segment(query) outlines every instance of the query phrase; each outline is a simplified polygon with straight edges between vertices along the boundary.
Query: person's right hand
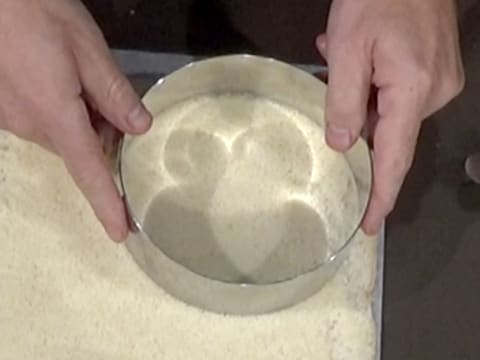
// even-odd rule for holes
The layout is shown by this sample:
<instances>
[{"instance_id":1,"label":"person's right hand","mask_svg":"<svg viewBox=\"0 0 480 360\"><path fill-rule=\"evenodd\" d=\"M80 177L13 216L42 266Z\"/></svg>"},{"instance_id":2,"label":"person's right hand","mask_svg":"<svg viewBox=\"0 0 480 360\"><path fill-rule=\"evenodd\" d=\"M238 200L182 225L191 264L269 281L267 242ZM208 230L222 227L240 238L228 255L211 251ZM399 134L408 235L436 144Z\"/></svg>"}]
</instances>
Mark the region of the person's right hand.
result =
<instances>
[{"instance_id":1,"label":"person's right hand","mask_svg":"<svg viewBox=\"0 0 480 360\"><path fill-rule=\"evenodd\" d=\"M317 46L328 62L328 87L326 101L327 142L334 150L345 151L350 148L359 136L363 128L367 128L373 144L373 186L370 201L362 226L366 233L372 235L378 231L385 218L393 209L402 184L413 161L417 139L423 121L448 103L461 92L464 84L464 74L459 41L455 0L333 0L330 11L326 35L318 36Z\"/></svg>"},{"instance_id":2,"label":"person's right hand","mask_svg":"<svg viewBox=\"0 0 480 360\"><path fill-rule=\"evenodd\" d=\"M122 132L137 134L147 131L151 122L151 118L127 80L115 65L101 32L79 0L0 0L0 46L2 53L0 57L0 127L24 139L35 142L61 156L76 183L89 201L97 216L112 239L118 241L124 240L129 232L124 205L115 185L104 156L101 145L89 116L87 106L97 110L105 119Z\"/></svg>"}]
</instances>

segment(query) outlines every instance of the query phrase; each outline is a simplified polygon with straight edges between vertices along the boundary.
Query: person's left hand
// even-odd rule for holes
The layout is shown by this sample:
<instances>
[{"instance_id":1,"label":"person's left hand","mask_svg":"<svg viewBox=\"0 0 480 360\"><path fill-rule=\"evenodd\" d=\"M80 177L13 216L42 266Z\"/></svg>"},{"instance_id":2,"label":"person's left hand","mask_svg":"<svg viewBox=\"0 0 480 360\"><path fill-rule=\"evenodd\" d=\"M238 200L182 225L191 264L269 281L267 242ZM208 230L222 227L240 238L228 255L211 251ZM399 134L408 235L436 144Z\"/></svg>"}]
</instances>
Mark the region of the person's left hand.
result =
<instances>
[{"instance_id":1,"label":"person's left hand","mask_svg":"<svg viewBox=\"0 0 480 360\"><path fill-rule=\"evenodd\" d=\"M327 143L336 150L345 151L353 145L365 124L373 137L374 182L370 203L363 221L363 228L368 235L377 232L383 220L393 208L404 178L412 163L417 139L422 121L445 105L461 91L465 82L459 47L455 0L334 0L330 12L326 35L320 35L317 39L317 47L328 62L329 74L326 105ZM375 107L371 113L367 107L372 96ZM372 84L375 92L371 92Z\"/></svg>"}]
</instances>

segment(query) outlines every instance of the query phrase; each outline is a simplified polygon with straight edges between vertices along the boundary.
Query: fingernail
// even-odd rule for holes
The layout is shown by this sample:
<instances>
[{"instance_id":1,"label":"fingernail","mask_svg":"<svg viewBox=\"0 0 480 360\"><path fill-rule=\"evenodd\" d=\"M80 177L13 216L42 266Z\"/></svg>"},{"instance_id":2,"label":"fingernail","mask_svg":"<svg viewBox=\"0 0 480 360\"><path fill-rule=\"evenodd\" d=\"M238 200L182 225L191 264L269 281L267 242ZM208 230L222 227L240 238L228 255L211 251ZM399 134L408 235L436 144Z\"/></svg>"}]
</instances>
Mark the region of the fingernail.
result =
<instances>
[{"instance_id":1,"label":"fingernail","mask_svg":"<svg viewBox=\"0 0 480 360\"><path fill-rule=\"evenodd\" d=\"M346 150L350 147L352 138L349 129L340 128L336 126L329 124L327 127L327 142L336 150L342 151Z\"/></svg>"},{"instance_id":2,"label":"fingernail","mask_svg":"<svg viewBox=\"0 0 480 360\"><path fill-rule=\"evenodd\" d=\"M136 131L145 131L149 128L151 120L151 114L147 111L142 103L139 103L137 107L129 114L127 120L130 126Z\"/></svg>"}]
</instances>

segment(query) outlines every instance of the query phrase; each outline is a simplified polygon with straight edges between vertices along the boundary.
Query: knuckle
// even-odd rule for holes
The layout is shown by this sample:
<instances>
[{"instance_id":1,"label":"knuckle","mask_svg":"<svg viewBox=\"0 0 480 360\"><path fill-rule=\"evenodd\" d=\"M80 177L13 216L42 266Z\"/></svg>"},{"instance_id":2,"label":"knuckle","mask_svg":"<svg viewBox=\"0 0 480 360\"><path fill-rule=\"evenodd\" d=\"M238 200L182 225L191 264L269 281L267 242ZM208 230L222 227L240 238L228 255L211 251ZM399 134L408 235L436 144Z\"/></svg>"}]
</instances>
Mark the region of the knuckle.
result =
<instances>
[{"instance_id":1,"label":"knuckle","mask_svg":"<svg viewBox=\"0 0 480 360\"><path fill-rule=\"evenodd\" d=\"M417 63L413 71L414 76L413 85L417 93L422 96L426 96L430 93L434 86L434 77L430 68L427 66Z\"/></svg>"},{"instance_id":2,"label":"knuckle","mask_svg":"<svg viewBox=\"0 0 480 360\"><path fill-rule=\"evenodd\" d=\"M433 96L441 100L443 105L460 94L464 88L465 84L465 75L463 67L461 64L457 65L454 69L445 71L446 70L436 70L434 66L424 61L416 60L412 65L409 71L413 74L412 80L413 78L411 89L420 100L426 100Z\"/></svg>"},{"instance_id":3,"label":"knuckle","mask_svg":"<svg viewBox=\"0 0 480 360\"><path fill-rule=\"evenodd\" d=\"M452 99L456 98L463 90L465 86L465 75L462 67L449 72L446 72L438 82L433 101L433 109L436 110L444 106L449 103Z\"/></svg>"},{"instance_id":4,"label":"knuckle","mask_svg":"<svg viewBox=\"0 0 480 360\"><path fill-rule=\"evenodd\" d=\"M449 76L445 79L445 92L447 96L451 99L459 95L463 90L465 86L465 74L462 66L455 71Z\"/></svg>"},{"instance_id":5,"label":"knuckle","mask_svg":"<svg viewBox=\"0 0 480 360\"><path fill-rule=\"evenodd\" d=\"M121 101L124 97L129 91L130 84L128 83L127 79L122 76L123 75L118 74L113 76L109 83L106 96L109 101L116 102L114 103Z\"/></svg>"},{"instance_id":6,"label":"knuckle","mask_svg":"<svg viewBox=\"0 0 480 360\"><path fill-rule=\"evenodd\" d=\"M414 51L408 46L403 45L407 50L402 56L400 60L397 76L398 76L398 80L408 86L408 91L413 95L422 99L428 96L432 91L435 85L434 83L435 79L435 66L434 62L427 58L425 54Z\"/></svg>"}]
</instances>

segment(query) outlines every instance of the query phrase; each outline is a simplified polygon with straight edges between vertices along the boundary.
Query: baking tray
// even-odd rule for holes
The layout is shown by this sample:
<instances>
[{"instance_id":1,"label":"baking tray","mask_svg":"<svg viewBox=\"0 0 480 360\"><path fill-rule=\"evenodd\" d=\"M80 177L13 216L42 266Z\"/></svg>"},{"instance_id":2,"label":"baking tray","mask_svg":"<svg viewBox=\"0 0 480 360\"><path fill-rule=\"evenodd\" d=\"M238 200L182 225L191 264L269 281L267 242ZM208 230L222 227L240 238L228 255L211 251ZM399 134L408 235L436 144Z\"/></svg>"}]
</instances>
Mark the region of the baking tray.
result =
<instances>
[{"instance_id":1,"label":"baking tray","mask_svg":"<svg viewBox=\"0 0 480 360\"><path fill-rule=\"evenodd\" d=\"M162 77L193 61L201 59L200 57L182 54L166 53L157 53L141 51L120 49L113 49L112 52L114 57L124 73L128 76L137 92L142 95ZM384 225L379 234L378 245L377 268L377 272L373 303L372 308L376 325L377 333L376 346L377 344L376 360L381 360L382 340L383 287L384 267L385 228ZM306 64L292 64L312 74L326 75L327 71L326 67L318 65Z\"/></svg>"}]
</instances>

